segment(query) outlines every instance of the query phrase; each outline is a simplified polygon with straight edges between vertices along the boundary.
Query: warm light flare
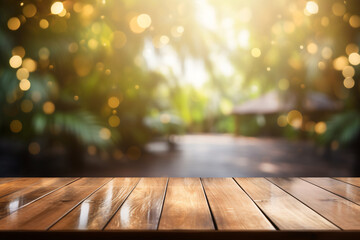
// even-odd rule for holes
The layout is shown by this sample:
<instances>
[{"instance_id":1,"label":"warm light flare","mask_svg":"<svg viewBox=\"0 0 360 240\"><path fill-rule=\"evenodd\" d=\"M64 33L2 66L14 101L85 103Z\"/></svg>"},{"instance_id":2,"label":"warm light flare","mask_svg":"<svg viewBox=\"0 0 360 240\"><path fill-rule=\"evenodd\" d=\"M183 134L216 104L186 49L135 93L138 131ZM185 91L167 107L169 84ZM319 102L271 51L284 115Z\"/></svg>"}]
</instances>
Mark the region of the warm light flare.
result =
<instances>
[{"instance_id":1,"label":"warm light flare","mask_svg":"<svg viewBox=\"0 0 360 240\"><path fill-rule=\"evenodd\" d=\"M63 11L64 7L62 2L54 2L51 7L51 13L56 15L61 13Z\"/></svg>"},{"instance_id":2,"label":"warm light flare","mask_svg":"<svg viewBox=\"0 0 360 240\"><path fill-rule=\"evenodd\" d=\"M306 6L305 10L310 14L317 14L319 10L318 4L316 2L312 1L308 1L306 4Z\"/></svg>"}]
</instances>

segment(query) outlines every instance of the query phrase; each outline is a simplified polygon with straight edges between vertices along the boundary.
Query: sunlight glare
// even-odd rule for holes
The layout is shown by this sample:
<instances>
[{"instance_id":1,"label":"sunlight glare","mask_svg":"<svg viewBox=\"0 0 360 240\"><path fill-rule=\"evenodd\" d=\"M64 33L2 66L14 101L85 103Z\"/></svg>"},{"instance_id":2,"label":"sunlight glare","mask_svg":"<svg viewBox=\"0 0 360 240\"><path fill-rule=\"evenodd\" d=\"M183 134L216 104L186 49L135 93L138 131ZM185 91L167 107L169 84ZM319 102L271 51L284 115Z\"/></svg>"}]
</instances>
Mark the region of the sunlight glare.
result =
<instances>
[{"instance_id":1,"label":"sunlight glare","mask_svg":"<svg viewBox=\"0 0 360 240\"><path fill-rule=\"evenodd\" d=\"M245 49L247 49L249 45L249 41L250 35L249 31L245 29L244 29L240 31L238 35L238 40L239 46Z\"/></svg>"},{"instance_id":2,"label":"sunlight glare","mask_svg":"<svg viewBox=\"0 0 360 240\"><path fill-rule=\"evenodd\" d=\"M197 10L196 13L196 17L198 22L205 27L212 30L215 30L217 26L217 22L216 15L214 8L211 6L209 4L206 0L197 0L196 3Z\"/></svg>"}]
</instances>

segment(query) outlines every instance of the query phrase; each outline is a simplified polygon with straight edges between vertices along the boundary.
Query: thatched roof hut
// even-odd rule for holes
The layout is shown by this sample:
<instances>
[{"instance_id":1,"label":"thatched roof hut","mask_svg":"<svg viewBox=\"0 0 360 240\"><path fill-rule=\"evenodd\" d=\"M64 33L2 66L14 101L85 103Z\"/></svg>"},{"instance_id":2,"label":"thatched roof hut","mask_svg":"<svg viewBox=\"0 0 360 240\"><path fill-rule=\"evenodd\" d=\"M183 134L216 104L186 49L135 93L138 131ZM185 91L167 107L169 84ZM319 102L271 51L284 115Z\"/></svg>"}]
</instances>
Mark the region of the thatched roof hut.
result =
<instances>
[{"instance_id":1,"label":"thatched roof hut","mask_svg":"<svg viewBox=\"0 0 360 240\"><path fill-rule=\"evenodd\" d=\"M293 94L285 94L280 95L277 91L271 91L256 99L250 100L238 106L234 106L232 113L235 117L235 133L239 135L240 125L240 117L263 115L269 119L277 118L277 114L287 113L293 110L297 110L313 119L322 119L326 115L338 111L342 109L342 104L338 101L333 100L323 93L317 92L310 92L304 93L304 95L300 97ZM273 129L272 126L269 128Z\"/></svg>"},{"instance_id":2,"label":"thatched roof hut","mask_svg":"<svg viewBox=\"0 0 360 240\"><path fill-rule=\"evenodd\" d=\"M300 109L301 111L309 113L314 112L331 112L341 110L342 106L340 102L332 100L324 94L319 92L308 92L300 103L296 95L292 95L282 96L276 91L271 91L266 94L256 99L250 100L238 106L235 106L231 114L238 115L245 115L268 114L273 114L287 112L294 109Z\"/></svg>"}]
</instances>

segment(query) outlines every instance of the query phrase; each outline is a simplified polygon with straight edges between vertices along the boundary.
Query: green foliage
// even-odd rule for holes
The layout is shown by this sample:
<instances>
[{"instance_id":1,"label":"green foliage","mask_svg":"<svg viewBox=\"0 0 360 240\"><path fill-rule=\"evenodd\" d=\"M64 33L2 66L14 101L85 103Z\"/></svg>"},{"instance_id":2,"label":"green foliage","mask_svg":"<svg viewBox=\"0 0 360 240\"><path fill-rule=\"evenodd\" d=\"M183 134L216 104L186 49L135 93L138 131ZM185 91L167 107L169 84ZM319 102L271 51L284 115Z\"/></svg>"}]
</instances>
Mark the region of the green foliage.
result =
<instances>
[{"instance_id":1,"label":"green foliage","mask_svg":"<svg viewBox=\"0 0 360 240\"><path fill-rule=\"evenodd\" d=\"M350 43L358 44L358 31L332 13L331 8L335 1L321 0L317 1L320 11L316 14L305 16L303 2L295 1L212 1L173 0L161 1L121 1L109 0L63 1L68 15L62 16L49 12L53 1L41 1L30 0L21 5L4 1L0 3L0 102L1 112L0 125L2 135L30 141L40 135L47 135L59 140L65 135L72 135L85 145L92 144L103 147L115 145L125 150L134 145L141 146L156 136L186 132L233 132L235 127L230 115L233 107L260 96L272 89L298 96L300 102L307 91L321 91L334 98L346 99L339 89L344 90L342 73L333 69L333 59L346 55L345 48ZM336 139L345 143L352 142L359 130L357 120L350 123L350 118L357 119L355 113L344 113L329 123L325 139ZM13 55L12 50L18 46L23 47L26 53L23 59L30 58L38 64L36 70L30 73L31 88L24 91L20 90L15 68L9 67L9 59ZM245 116L240 126L241 133L248 135L261 134L264 129L268 132L278 131L291 138L299 137L299 131L288 125L283 131L277 126L276 119L271 119L266 125L276 126L271 130L264 128L264 118L260 116L254 118ZM152 24L138 32L131 25L142 14L148 14ZM360 6L355 0L348 0L346 17L359 12ZM21 18L21 26L14 32L7 27L8 20L13 17ZM18 133L11 132L9 126L12 120L20 120L24 128ZM33 4L37 10L35 15L26 17L22 10L28 4ZM45 102L54 103L55 111L46 114L43 108ZM22 104L24 100L32 101L33 107L30 111L23 111ZM106 139L99 137L102 129L111 132L111 138ZM322 52L325 47L331 50L332 57L324 59ZM316 55L306 49L309 43L316 44ZM41 19L48 21L50 27L43 29L38 25ZM281 89L278 85L280 79L286 79L288 86ZM251 54L253 48L261 49L261 55L256 57ZM120 123L110 123L109 119L114 116L120 118ZM119 103L111 106L108 101L115 97ZM326 66L325 70L319 69L319 62ZM332 24L326 26L322 23L324 19ZM358 90L348 93L353 95L360 94ZM359 67L354 67L358 75Z\"/></svg>"},{"instance_id":2,"label":"green foliage","mask_svg":"<svg viewBox=\"0 0 360 240\"><path fill-rule=\"evenodd\" d=\"M94 144L100 147L105 147L110 144L105 140L99 137L99 133L102 128L104 128L104 124L100 123L96 116L87 111L81 110L80 111L68 112L57 112L51 115L47 115L39 113L34 115L33 122L33 127L36 135L43 136L41 135L56 134L66 134L75 136L79 141L87 145ZM113 139L115 141L117 136L113 134Z\"/></svg>"},{"instance_id":3,"label":"green foliage","mask_svg":"<svg viewBox=\"0 0 360 240\"><path fill-rule=\"evenodd\" d=\"M360 112L356 111L348 111L343 113L335 115L332 119L328 121L327 126L327 130L323 136L321 140L325 143L330 143L335 140L339 142L340 145L348 145L356 141L360 136Z\"/></svg>"}]
</instances>

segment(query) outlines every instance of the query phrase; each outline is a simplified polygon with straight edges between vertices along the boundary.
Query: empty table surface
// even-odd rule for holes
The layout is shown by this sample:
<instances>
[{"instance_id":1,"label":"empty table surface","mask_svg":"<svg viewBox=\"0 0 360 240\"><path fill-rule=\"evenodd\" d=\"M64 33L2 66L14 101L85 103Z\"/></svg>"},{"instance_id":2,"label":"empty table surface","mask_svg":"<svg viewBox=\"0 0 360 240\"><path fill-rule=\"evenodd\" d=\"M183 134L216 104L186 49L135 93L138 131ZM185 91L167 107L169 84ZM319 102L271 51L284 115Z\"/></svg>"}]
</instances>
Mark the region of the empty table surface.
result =
<instances>
[{"instance_id":1,"label":"empty table surface","mask_svg":"<svg viewBox=\"0 0 360 240\"><path fill-rule=\"evenodd\" d=\"M181 231L205 231L209 232L244 231L316 231L343 232L360 230L360 195L359 178L87 178L77 178L0 178L0 232L19 231L70 231L85 230L109 232L114 231Z\"/></svg>"}]
</instances>

